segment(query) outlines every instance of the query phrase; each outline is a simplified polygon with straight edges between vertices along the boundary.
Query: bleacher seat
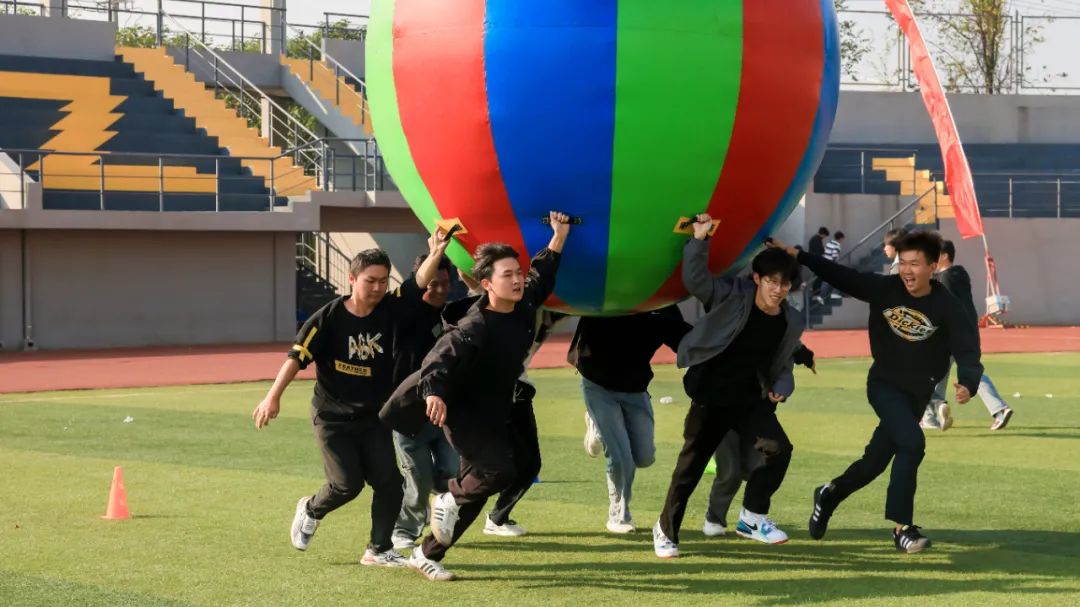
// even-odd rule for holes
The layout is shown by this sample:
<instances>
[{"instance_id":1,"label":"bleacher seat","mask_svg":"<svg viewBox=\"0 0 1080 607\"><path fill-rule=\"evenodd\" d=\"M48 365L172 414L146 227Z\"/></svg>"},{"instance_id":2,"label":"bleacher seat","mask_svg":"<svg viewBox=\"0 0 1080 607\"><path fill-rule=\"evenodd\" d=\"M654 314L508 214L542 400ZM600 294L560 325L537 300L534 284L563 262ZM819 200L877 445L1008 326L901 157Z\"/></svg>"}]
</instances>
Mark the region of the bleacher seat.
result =
<instances>
[{"instance_id":1,"label":"bleacher seat","mask_svg":"<svg viewBox=\"0 0 1080 607\"><path fill-rule=\"evenodd\" d=\"M108 152L103 168L97 156L47 154L41 162L36 155L23 155L24 169L44 186L43 204L46 209L100 209L103 201L107 210L159 210L159 183L164 183L164 209L168 211L213 211L218 197L221 211L267 211L272 198L266 180L252 172L196 124L130 65L121 60L103 61L0 56L0 149L42 149L57 152ZM156 155L214 155L220 158L164 158L160 171ZM286 198L276 197L275 205L287 204ZM103 173L105 184L104 198L100 192ZM215 163L220 178L215 180Z\"/></svg>"}]
</instances>

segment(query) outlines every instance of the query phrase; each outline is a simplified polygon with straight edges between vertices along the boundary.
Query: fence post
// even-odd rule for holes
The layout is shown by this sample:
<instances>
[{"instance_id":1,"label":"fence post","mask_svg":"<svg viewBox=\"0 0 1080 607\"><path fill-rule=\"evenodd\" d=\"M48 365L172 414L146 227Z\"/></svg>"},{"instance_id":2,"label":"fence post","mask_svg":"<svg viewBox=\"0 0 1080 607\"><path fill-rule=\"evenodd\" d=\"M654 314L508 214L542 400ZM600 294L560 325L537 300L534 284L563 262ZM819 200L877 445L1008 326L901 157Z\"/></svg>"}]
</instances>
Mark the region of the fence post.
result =
<instances>
[{"instance_id":1,"label":"fence post","mask_svg":"<svg viewBox=\"0 0 1080 607\"><path fill-rule=\"evenodd\" d=\"M1008 216L1010 219L1013 218L1013 181L1012 177L1008 177Z\"/></svg>"},{"instance_id":2,"label":"fence post","mask_svg":"<svg viewBox=\"0 0 1080 607\"><path fill-rule=\"evenodd\" d=\"M157 27L156 38L156 45L160 48L163 44L164 15L163 4L163 0L157 0L157 8L156 23Z\"/></svg>"},{"instance_id":3,"label":"fence post","mask_svg":"<svg viewBox=\"0 0 1080 607\"><path fill-rule=\"evenodd\" d=\"M220 212L220 157L215 155L214 162L215 188L215 212Z\"/></svg>"},{"instance_id":4,"label":"fence post","mask_svg":"<svg viewBox=\"0 0 1080 607\"><path fill-rule=\"evenodd\" d=\"M100 210L105 211L105 155L99 155L99 167L100 189Z\"/></svg>"},{"instance_id":5,"label":"fence post","mask_svg":"<svg viewBox=\"0 0 1080 607\"><path fill-rule=\"evenodd\" d=\"M1061 186L1061 178L1059 177L1056 184L1057 188L1057 197L1056 202L1057 218L1061 219L1062 213Z\"/></svg>"},{"instance_id":6,"label":"fence post","mask_svg":"<svg viewBox=\"0 0 1080 607\"><path fill-rule=\"evenodd\" d=\"M164 212L164 180L163 157L159 156L158 159L159 205L159 212Z\"/></svg>"},{"instance_id":7,"label":"fence post","mask_svg":"<svg viewBox=\"0 0 1080 607\"><path fill-rule=\"evenodd\" d=\"M272 213L274 210L274 206L276 201L275 190L275 159L270 159L270 195L268 211Z\"/></svg>"}]
</instances>

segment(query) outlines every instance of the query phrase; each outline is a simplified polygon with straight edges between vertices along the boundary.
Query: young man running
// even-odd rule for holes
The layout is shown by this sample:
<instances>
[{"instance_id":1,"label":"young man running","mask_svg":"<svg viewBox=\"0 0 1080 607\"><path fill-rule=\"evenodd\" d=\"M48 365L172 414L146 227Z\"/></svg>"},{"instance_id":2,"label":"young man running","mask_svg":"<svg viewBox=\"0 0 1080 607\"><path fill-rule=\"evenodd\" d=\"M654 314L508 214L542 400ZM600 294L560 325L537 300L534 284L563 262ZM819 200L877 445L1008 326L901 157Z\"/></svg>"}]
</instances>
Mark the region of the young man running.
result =
<instances>
[{"instance_id":1,"label":"young man running","mask_svg":"<svg viewBox=\"0 0 1080 607\"><path fill-rule=\"evenodd\" d=\"M441 429L429 423L425 423L414 437L393 431L394 445L400 469L404 477L404 496L392 536L394 549L412 548L420 537L428 517L428 502L432 491L445 492L449 479L456 476L459 464L457 454L450 445ZM451 263L444 256L439 263L435 277L429 284L422 297L425 305L419 306L412 322L405 324L397 334L394 378L393 385L398 385L409 375L419 369L423 359L443 332L443 313L447 308L447 297L449 292ZM412 272L417 273L428 255L422 255L415 260Z\"/></svg>"},{"instance_id":2,"label":"young man running","mask_svg":"<svg viewBox=\"0 0 1080 607\"><path fill-rule=\"evenodd\" d=\"M971 322L978 324L978 317L972 295L971 280L963 266L954 265L955 255L955 247L952 241L945 240L938 264L937 280L955 297L960 301ZM925 429L938 429L945 431L951 427L953 420L946 398L948 372L935 387L934 393L919 425ZM993 419L990 430L994 431L1003 429L1011 419L1013 411L1004 401L988 375L982 374L977 393Z\"/></svg>"},{"instance_id":3,"label":"young man running","mask_svg":"<svg viewBox=\"0 0 1080 607\"><path fill-rule=\"evenodd\" d=\"M607 479L609 506L606 527L612 533L623 534L633 532L636 528L629 508L636 469L650 466L655 462L654 414L647 388L652 378L651 359L663 344L677 351L680 340L691 329L675 305L655 311L617 317L584 317L580 319L568 355L568 360L580 372L588 428L602 444L607 461Z\"/></svg>"},{"instance_id":4,"label":"young man running","mask_svg":"<svg viewBox=\"0 0 1080 607\"><path fill-rule=\"evenodd\" d=\"M708 313L697 321L678 346L678 367L689 368L683 383L692 402L684 424L684 439L661 515L653 530L655 555L665 559L679 556L678 535L689 498L723 437L732 429L745 439L754 441L754 448L762 453L766 463L751 473L737 527L738 535L771 544L786 542L787 536L767 517L772 496L782 482L791 458L792 445L775 415L775 405L790 396L795 388L791 362L804 326L800 314L788 306L785 300L799 265L781 252L766 250L754 257L751 278L712 278L708 268L708 233L713 222L708 214L697 215L693 235L683 250L683 281L689 292L703 303Z\"/></svg>"},{"instance_id":5,"label":"young man running","mask_svg":"<svg viewBox=\"0 0 1080 607\"><path fill-rule=\"evenodd\" d=\"M420 373L419 392L425 403L427 415L434 425L445 427L446 435L461 457L459 476L449 482L449 490L432 500L431 532L409 558L409 564L434 582L455 579L440 563L447 551L481 513L489 497L526 482L531 483L530 439L535 428L522 427L514 414L515 400L524 400L516 391L526 385L519 381L527 355L534 341L537 311L554 290L560 254L570 227L568 215L553 212L549 214L553 235L548 246L535 255L528 277L523 274L516 251L506 244L487 244L478 248L472 273L486 293L454 329L442 336L424 361Z\"/></svg>"},{"instance_id":6,"label":"young man running","mask_svg":"<svg viewBox=\"0 0 1080 607\"><path fill-rule=\"evenodd\" d=\"M867 398L880 420L862 456L840 476L815 489L809 528L811 538L822 539L835 508L846 498L881 475L892 460L892 467L884 517L894 523L893 538L897 551L916 554L931 545L913 521L918 468L924 456L925 437L917 424L936 384L948 374L950 354L957 362L956 402L964 404L977 389L982 371L977 330L959 303L941 284L932 280L943 242L937 233L917 232L904 235L894 242L900 262L898 275L885 276L859 272L772 240L769 246L781 248L840 290L870 304L869 336L873 361L867 380Z\"/></svg>"},{"instance_id":7,"label":"young man running","mask_svg":"<svg viewBox=\"0 0 1080 607\"><path fill-rule=\"evenodd\" d=\"M265 426L280 413L280 397L299 371L314 362L316 366L316 381L312 403L312 416L316 440L323 454L326 483L314 496L304 496L298 501L290 533L291 543L299 550L306 550L319 524L327 514L353 500L367 483L373 488L370 541L360 561L364 565L403 567L406 560L392 548L391 533L402 502L402 479L397 466L390 430L380 423L376 413L393 388L394 345L397 332L423 303L421 297L435 273L447 244L436 233L429 242L430 254L413 279L405 282L397 293L386 296L391 264L386 253L378 249L363 250L352 260L349 277L352 292L327 304L305 322L271 389L252 414L257 429Z\"/></svg>"}]
</instances>

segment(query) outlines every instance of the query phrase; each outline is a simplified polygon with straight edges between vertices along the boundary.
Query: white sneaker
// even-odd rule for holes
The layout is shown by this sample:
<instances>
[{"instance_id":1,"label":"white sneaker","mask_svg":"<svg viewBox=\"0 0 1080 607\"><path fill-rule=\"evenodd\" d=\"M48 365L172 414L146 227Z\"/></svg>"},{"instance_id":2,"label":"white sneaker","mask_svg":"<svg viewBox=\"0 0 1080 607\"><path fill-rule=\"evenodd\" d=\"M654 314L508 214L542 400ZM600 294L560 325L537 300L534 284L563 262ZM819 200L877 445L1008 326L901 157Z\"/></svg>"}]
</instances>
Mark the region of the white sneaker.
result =
<instances>
[{"instance_id":1,"label":"white sneaker","mask_svg":"<svg viewBox=\"0 0 1080 607\"><path fill-rule=\"evenodd\" d=\"M948 430L953 424L953 419L950 407L947 402L943 402L937 405L936 415L938 420L940 421L940 429L944 431Z\"/></svg>"},{"instance_id":2,"label":"white sneaker","mask_svg":"<svg viewBox=\"0 0 1080 607\"><path fill-rule=\"evenodd\" d=\"M919 423L920 428L927 430L936 430L941 429L942 425L937 416L935 406L931 404L927 406L923 416Z\"/></svg>"},{"instance_id":3,"label":"white sneaker","mask_svg":"<svg viewBox=\"0 0 1080 607\"><path fill-rule=\"evenodd\" d=\"M592 418L586 409L585 414L586 431L584 439L584 448L587 454L591 457L596 457L603 452L603 445L601 437Z\"/></svg>"},{"instance_id":4,"label":"white sneaker","mask_svg":"<svg viewBox=\"0 0 1080 607\"><path fill-rule=\"evenodd\" d=\"M609 532L617 534L627 534L635 532L636 528L632 521L625 522L609 519L606 524L606 527Z\"/></svg>"},{"instance_id":5,"label":"white sneaker","mask_svg":"<svg viewBox=\"0 0 1080 607\"><path fill-rule=\"evenodd\" d=\"M789 538L786 533L776 527L775 523L765 515L757 514L742 509L736 529L736 533L740 536L769 544L781 544L787 542Z\"/></svg>"},{"instance_id":6,"label":"white sneaker","mask_svg":"<svg viewBox=\"0 0 1080 607\"><path fill-rule=\"evenodd\" d=\"M459 508L451 493L445 492L434 497L430 505L430 529L436 540L445 547L452 546L454 530L459 516Z\"/></svg>"},{"instance_id":7,"label":"white sneaker","mask_svg":"<svg viewBox=\"0 0 1080 607\"><path fill-rule=\"evenodd\" d=\"M391 540L394 550L411 549L416 547L416 540L406 536L394 535Z\"/></svg>"},{"instance_id":8,"label":"white sneaker","mask_svg":"<svg viewBox=\"0 0 1080 607\"><path fill-rule=\"evenodd\" d=\"M706 537L717 537L726 535L726 526L718 523L713 523L707 520L705 520L703 527L703 532Z\"/></svg>"},{"instance_id":9,"label":"white sneaker","mask_svg":"<svg viewBox=\"0 0 1080 607\"><path fill-rule=\"evenodd\" d=\"M385 567L398 568L407 566L407 560L399 553L393 549L387 550L383 552L376 552L372 549L368 548L361 557L360 564L367 566L381 566Z\"/></svg>"},{"instance_id":10,"label":"white sneaker","mask_svg":"<svg viewBox=\"0 0 1080 607\"><path fill-rule=\"evenodd\" d=\"M310 500L309 496L301 497L297 504L295 513L291 528L290 536L292 544L295 548L302 551L306 550L319 524L319 520L310 517L307 513L307 506Z\"/></svg>"},{"instance_id":11,"label":"white sneaker","mask_svg":"<svg viewBox=\"0 0 1080 607\"><path fill-rule=\"evenodd\" d=\"M654 551L657 557L662 558L676 558L680 555L678 545L669 539L663 532L658 521L653 528Z\"/></svg>"},{"instance_id":12,"label":"white sneaker","mask_svg":"<svg viewBox=\"0 0 1080 607\"><path fill-rule=\"evenodd\" d=\"M527 534L526 530L514 521L509 519L502 525L498 525L493 522L489 513L486 517L483 533L489 535L508 537L518 537Z\"/></svg>"},{"instance_id":13,"label":"white sneaker","mask_svg":"<svg viewBox=\"0 0 1080 607\"><path fill-rule=\"evenodd\" d=\"M422 549L418 548L412 552L407 564L418 571L428 579L432 581L450 581L454 580L456 576L451 572L444 568L441 563L427 558L422 554Z\"/></svg>"}]
</instances>

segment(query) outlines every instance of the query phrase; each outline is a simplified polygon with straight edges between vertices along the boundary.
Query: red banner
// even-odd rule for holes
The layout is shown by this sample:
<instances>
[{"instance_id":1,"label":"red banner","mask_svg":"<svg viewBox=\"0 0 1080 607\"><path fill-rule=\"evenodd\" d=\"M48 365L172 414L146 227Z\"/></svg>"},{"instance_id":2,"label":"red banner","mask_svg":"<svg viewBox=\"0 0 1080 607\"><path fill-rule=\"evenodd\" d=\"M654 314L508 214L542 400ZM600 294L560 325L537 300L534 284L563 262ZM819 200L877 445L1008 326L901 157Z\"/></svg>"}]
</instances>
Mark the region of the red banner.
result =
<instances>
[{"instance_id":1,"label":"red banner","mask_svg":"<svg viewBox=\"0 0 1080 607\"><path fill-rule=\"evenodd\" d=\"M951 111L935 67L912 11L907 0L884 0L908 40L914 73L919 84L924 102L936 131L945 167L945 181L954 211L959 231L964 239L983 235L984 230L974 189L971 172Z\"/></svg>"}]
</instances>

